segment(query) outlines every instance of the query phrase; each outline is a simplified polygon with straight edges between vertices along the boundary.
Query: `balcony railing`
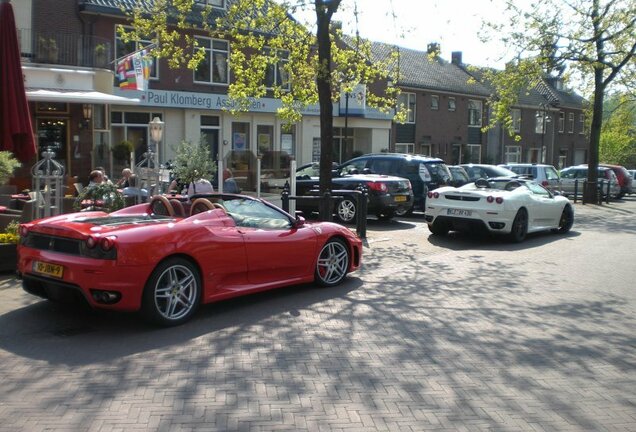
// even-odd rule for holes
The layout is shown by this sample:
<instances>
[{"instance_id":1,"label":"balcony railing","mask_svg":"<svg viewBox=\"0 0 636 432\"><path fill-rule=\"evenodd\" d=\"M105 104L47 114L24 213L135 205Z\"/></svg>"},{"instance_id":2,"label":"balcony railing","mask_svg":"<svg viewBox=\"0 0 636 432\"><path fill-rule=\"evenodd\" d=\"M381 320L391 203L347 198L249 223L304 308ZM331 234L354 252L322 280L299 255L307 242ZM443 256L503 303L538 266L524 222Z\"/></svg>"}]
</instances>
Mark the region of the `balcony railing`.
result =
<instances>
[{"instance_id":1,"label":"balcony railing","mask_svg":"<svg viewBox=\"0 0 636 432\"><path fill-rule=\"evenodd\" d=\"M53 32L35 32L29 29L19 29L18 34L22 59L29 62L61 65L112 69L111 61L113 57L111 40L93 36L87 36L75 33Z\"/></svg>"}]
</instances>

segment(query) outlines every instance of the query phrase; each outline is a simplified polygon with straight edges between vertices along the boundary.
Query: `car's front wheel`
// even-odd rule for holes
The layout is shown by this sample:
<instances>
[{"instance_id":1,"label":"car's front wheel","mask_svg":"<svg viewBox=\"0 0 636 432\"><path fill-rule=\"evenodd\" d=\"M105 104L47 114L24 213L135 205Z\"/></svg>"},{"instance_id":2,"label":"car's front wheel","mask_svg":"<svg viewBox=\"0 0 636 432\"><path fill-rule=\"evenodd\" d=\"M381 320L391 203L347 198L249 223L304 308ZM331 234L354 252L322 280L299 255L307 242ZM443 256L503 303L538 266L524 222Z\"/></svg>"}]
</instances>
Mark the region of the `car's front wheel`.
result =
<instances>
[{"instance_id":1,"label":"car's front wheel","mask_svg":"<svg viewBox=\"0 0 636 432\"><path fill-rule=\"evenodd\" d=\"M175 257L162 262L152 273L144 290L142 302L142 313L147 320L163 326L175 326L183 323L190 319L199 306L201 297L201 279L198 270L195 265L185 259Z\"/></svg>"},{"instance_id":2,"label":"car's front wheel","mask_svg":"<svg viewBox=\"0 0 636 432\"><path fill-rule=\"evenodd\" d=\"M340 283L346 276L350 260L348 248L344 241L337 239L331 239L321 249L317 259L315 271L315 281L322 286L334 286Z\"/></svg>"},{"instance_id":3,"label":"car's front wheel","mask_svg":"<svg viewBox=\"0 0 636 432\"><path fill-rule=\"evenodd\" d=\"M527 234L528 222L528 215L526 210L522 208L517 213L513 221L510 235L509 236L510 240L516 243L522 242L525 238Z\"/></svg>"},{"instance_id":4,"label":"car's front wheel","mask_svg":"<svg viewBox=\"0 0 636 432\"><path fill-rule=\"evenodd\" d=\"M560 219L558 228L552 231L564 234L570 231L573 225L574 221L574 211L570 205L566 205L563 210Z\"/></svg>"},{"instance_id":5,"label":"car's front wheel","mask_svg":"<svg viewBox=\"0 0 636 432\"><path fill-rule=\"evenodd\" d=\"M350 223L354 222L357 215L357 208L356 204L354 200L350 198L345 198L337 202L336 209L336 216L337 220L343 223Z\"/></svg>"}]
</instances>

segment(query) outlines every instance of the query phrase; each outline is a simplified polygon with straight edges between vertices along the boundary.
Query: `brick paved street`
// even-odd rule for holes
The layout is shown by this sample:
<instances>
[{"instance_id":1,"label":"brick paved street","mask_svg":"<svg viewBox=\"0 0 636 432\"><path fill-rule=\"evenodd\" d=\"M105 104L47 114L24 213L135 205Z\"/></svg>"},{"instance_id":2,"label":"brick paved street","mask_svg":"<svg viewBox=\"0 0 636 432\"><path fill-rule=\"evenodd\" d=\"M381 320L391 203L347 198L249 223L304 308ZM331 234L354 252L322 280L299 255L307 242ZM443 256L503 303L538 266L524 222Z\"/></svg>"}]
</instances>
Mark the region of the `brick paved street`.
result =
<instances>
[{"instance_id":1,"label":"brick paved street","mask_svg":"<svg viewBox=\"0 0 636 432\"><path fill-rule=\"evenodd\" d=\"M430 237L421 215L389 223L370 222L363 269L337 288L295 287L203 307L192 322L174 329L152 329L134 315L87 312L48 303L24 294L8 275L0 279L0 431L171 431L210 430L431 431L636 431L636 300L635 281L636 196L606 207L576 205L577 219L573 232L565 236L546 234L532 236L520 245L459 235L441 239Z\"/></svg>"}]
</instances>

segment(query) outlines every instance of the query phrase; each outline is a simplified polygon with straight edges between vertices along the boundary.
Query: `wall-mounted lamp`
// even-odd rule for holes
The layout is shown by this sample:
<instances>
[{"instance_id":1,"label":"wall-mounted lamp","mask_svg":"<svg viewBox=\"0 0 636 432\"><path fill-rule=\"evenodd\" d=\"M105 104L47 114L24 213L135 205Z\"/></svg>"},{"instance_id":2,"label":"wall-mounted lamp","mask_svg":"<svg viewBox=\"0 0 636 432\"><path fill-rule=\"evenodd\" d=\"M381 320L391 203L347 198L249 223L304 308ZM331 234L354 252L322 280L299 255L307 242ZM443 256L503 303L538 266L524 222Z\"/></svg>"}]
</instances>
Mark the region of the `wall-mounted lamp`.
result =
<instances>
[{"instance_id":1,"label":"wall-mounted lamp","mask_svg":"<svg viewBox=\"0 0 636 432\"><path fill-rule=\"evenodd\" d=\"M85 129L89 127L92 119L92 104L83 104L82 108L83 118L79 125L80 130L81 129Z\"/></svg>"},{"instance_id":2,"label":"wall-mounted lamp","mask_svg":"<svg viewBox=\"0 0 636 432\"><path fill-rule=\"evenodd\" d=\"M229 144L228 140L223 140L223 145L226 146Z\"/></svg>"}]
</instances>

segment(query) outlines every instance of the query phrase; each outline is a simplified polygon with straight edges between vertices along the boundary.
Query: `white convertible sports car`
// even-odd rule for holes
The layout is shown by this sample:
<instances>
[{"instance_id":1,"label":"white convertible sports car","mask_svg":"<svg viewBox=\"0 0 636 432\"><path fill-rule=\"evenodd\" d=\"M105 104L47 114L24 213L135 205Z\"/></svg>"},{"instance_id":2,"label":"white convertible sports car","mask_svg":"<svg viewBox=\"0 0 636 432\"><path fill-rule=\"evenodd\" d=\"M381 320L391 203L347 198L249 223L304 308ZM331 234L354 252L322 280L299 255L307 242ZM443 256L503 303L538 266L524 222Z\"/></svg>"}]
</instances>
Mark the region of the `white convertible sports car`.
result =
<instances>
[{"instance_id":1,"label":"white convertible sports car","mask_svg":"<svg viewBox=\"0 0 636 432\"><path fill-rule=\"evenodd\" d=\"M491 178L481 179L458 188L444 187L428 192L425 216L430 231L435 235L444 235L452 230L459 231L486 230L491 233L507 234L513 242L522 242L528 233L546 230L561 233L567 233L574 223L574 210L568 199L562 196L554 194L535 182L519 178Z\"/></svg>"}]
</instances>

